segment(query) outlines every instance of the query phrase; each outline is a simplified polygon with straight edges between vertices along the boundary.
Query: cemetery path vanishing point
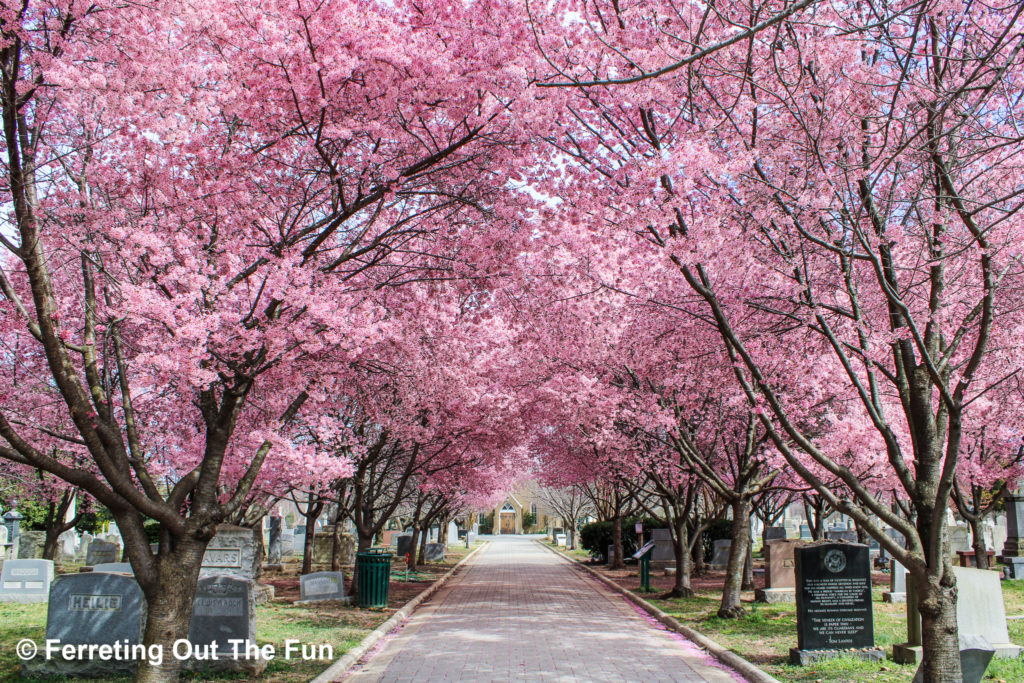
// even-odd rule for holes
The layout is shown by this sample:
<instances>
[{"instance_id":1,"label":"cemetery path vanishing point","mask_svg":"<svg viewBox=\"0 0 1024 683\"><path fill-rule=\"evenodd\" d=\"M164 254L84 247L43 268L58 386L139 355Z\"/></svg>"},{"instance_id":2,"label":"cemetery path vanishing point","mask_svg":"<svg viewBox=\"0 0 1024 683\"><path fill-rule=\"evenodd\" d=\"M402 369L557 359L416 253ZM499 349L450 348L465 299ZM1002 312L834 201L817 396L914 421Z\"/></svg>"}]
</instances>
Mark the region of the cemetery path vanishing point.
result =
<instances>
[{"instance_id":1,"label":"cemetery path vanishing point","mask_svg":"<svg viewBox=\"0 0 1024 683\"><path fill-rule=\"evenodd\" d=\"M358 670L342 679L347 683L463 681L624 682L686 681L722 683L741 680L680 635L656 627L623 598L571 566L569 562L523 537L498 537L428 601Z\"/></svg>"}]
</instances>

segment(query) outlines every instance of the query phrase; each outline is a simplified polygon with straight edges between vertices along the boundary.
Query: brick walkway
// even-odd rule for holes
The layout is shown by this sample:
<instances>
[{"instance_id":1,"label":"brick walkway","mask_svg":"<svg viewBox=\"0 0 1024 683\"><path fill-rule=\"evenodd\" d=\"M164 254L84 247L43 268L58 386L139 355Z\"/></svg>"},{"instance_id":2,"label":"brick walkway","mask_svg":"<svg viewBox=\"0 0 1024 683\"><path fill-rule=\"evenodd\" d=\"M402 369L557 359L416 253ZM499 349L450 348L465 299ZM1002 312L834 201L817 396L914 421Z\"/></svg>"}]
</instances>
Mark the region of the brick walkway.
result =
<instances>
[{"instance_id":1,"label":"brick walkway","mask_svg":"<svg viewBox=\"0 0 1024 683\"><path fill-rule=\"evenodd\" d=\"M743 680L718 666L689 641L654 626L622 598L572 567L569 563L527 538L497 537L432 598L413 614L408 623L357 671L344 679L348 683L392 682L432 683L436 681L542 681L547 682L610 681L708 681L719 683Z\"/></svg>"}]
</instances>

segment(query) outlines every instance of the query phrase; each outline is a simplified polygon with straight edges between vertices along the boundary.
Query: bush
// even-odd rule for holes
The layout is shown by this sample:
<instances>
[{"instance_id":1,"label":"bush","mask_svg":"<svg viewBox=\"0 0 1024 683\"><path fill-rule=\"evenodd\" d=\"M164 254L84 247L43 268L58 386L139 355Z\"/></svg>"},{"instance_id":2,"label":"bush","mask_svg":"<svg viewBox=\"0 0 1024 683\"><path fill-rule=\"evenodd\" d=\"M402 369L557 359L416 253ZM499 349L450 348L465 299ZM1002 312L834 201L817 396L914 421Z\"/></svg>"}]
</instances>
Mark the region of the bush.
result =
<instances>
[{"instance_id":1,"label":"bush","mask_svg":"<svg viewBox=\"0 0 1024 683\"><path fill-rule=\"evenodd\" d=\"M606 555L608 546L613 543L613 524L610 520L605 522L594 522L584 525L580 531L580 546L594 554ZM650 540L650 533L652 529L665 527L665 526L653 518L630 518L622 521L622 534L623 554L628 557L637 551L638 547L635 525L638 521L643 523L645 539Z\"/></svg>"},{"instance_id":2,"label":"bush","mask_svg":"<svg viewBox=\"0 0 1024 683\"><path fill-rule=\"evenodd\" d=\"M535 526L537 522L537 516L530 512L524 512L522 516L522 520L523 528L524 533L528 532L528 530Z\"/></svg>"},{"instance_id":3,"label":"bush","mask_svg":"<svg viewBox=\"0 0 1024 683\"><path fill-rule=\"evenodd\" d=\"M493 510L483 521L479 522L478 530L480 534L484 534L485 535L493 533L494 521L494 515Z\"/></svg>"}]
</instances>

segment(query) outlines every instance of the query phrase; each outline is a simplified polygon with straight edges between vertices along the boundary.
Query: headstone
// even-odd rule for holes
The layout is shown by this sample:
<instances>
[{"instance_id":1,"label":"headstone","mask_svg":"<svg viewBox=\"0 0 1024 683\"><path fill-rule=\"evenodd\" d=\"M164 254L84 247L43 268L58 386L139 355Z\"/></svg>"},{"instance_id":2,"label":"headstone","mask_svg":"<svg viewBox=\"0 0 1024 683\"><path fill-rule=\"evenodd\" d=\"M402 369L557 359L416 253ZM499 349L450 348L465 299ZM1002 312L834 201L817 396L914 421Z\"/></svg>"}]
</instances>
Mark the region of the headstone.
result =
<instances>
[{"instance_id":1,"label":"headstone","mask_svg":"<svg viewBox=\"0 0 1024 683\"><path fill-rule=\"evenodd\" d=\"M804 541L779 539L768 542L765 547L765 588L755 590L755 599L760 602L774 603L781 602L792 602L795 598L795 550L803 545Z\"/></svg>"},{"instance_id":2,"label":"headstone","mask_svg":"<svg viewBox=\"0 0 1024 683\"><path fill-rule=\"evenodd\" d=\"M200 572L200 578L227 575L249 580L253 579L255 549L254 531L250 528L230 525L219 525L216 534L210 541L203 557Z\"/></svg>"},{"instance_id":3,"label":"headstone","mask_svg":"<svg viewBox=\"0 0 1024 683\"><path fill-rule=\"evenodd\" d=\"M1005 607L999 575L992 571L970 568L954 567L953 571L957 581L957 620L959 632L967 634L981 634L995 649L995 657L1006 658L1020 657L1021 647L1010 642L1006 620Z\"/></svg>"},{"instance_id":4,"label":"headstone","mask_svg":"<svg viewBox=\"0 0 1024 683\"><path fill-rule=\"evenodd\" d=\"M447 539L448 545L458 545L458 527L454 521L449 521L447 528Z\"/></svg>"},{"instance_id":5,"label":"headstone","mask_svg":"<svg viewBox=\"0 0 1024 683\"><path fill-rule=\"evenodd\" d=\"M783 526L772 526L774 527L769 527L765 530L764 537L766 543L770 541L786 539L787 529Z\"/></svg>"},{"instance_id":6,"label":"headstone","mask_svg":"<svg viewBox=\"0 0 1024 683\"><path fill-rule=\"evenodd\" d=\"M45 540L45 532L32 530L24 530L20 532L17 559L34 559L42 557Z\"/></svg>"},{"instance_id":7,"label":"headstone","mask_svg":"<svg viewBox=\"0 0 1024 683\"><path fill-rule=\"evenodd\" d=\"M278 516L271 516L269 519L269 526L267 552L267 563L271 565L277 565L281 564L282 558L282 518Z\"/></svg>"},{"instance_id":8,"label":"headstone","mask_svg":"<svg viewBox=\"0 0 1024 683\"><path fill-rule=\"evenodd\" d=\"M393 539L396 549L396 556L402 558L411 553L412 535L411 533L405 534L396 535Z\"/></svg>"},{"instance_id":9,"label":"headstone","mask_svg":"<svg viewBox=\"0 0 1024 683\"><path fill-rule=\"evenodd\" d=\"M88 572L59 575L52 583L48 608L45 636L47 640L56 640L62 645L115 645L133 652L132 646L141 646L146 604L141 590L134 577L121 574ZM127 673L133 671L141 657L141 653L115 658L90 657L88 651L83 652L83 658L77 658L77 651L69 658L64 658L62 650L57 650L51 658L37 657L25 663L22 671L29 677L65 676L72 677L105 677L115 673Z\"/></svg>"},{"instance_id":10,"label":"headstone","mask_svg":"<svg viewBox=\"0 0 1024 683\"><path fill-rule=\"evenodd\" d=\"M959 644L961 667L961 674L963 683L980 683L990 662L996 652L991 644L981 635L959 633ZM924 683L923 663L918 669L911 683Z\"/></svg>"},{"instance_id":11,"label":"headstone","mask_svg":"<svg viewBox=\"0 0 1024 683\"><path fill-rule=\"evenodd\" d=\"M318 572L300 576L300 601L333 600L345 600L344 576L342 572Z\"/></svg>"},{"instance_id":12,"label":"headstone","mask_svg":"<svg viewBox=\"0 0 1024 683\"><path fill-rule=\"evenodd\" d=\"M6 558L6 551L8 544L8 529L6 525L0 525L0 559Z\"/></svg>"},{"instance_id":13,"label":"headstone","mask_svg":"<svg viewBox=\"0 0 1024 683\"><path fill-rule=\"evenodd\" d=\"M54 564L52 560L32 559L9 559L4 562L0 575L0 602L16 602L20 603L41 602L47 602L51 583L54 577Z\"/></svg>"},{"instance_id":14,"label":"headstone","mask_svg":"<svg viewBox=\"0 0 1024 683\"><path fill-rule=\"evenodd\" d=\"M426 562L440 562L444 560L445 556L445 551L444 544L438 543L426 543L424 549L424 557Z\"/></svg>"},{"instance_id":15,"label":"headstone","mask_svg":"<svg viewBox=\"0 0 1024 683\"><path fill-rule=\"evenodd\" d=\"M720 539L713 542L713 551L711 560L708 564L712 566L721 567L725 567L728 563L729 555L731 547L731 539Z\"/></svg>"},{"instance_id":16,"label":"headstone","mask_svg":"<svg viewBox=\"0 0 1024 683\"><path fill-rule=\"evenodd\" d=\"M844 655L879 661L885 657L883 651L874 645L870 558L868 547L862 544L840 543L819 543L795 549L798 647L790 650L790 661L794 664L805 665L828 658Z\"/></svg>"},{"instance_id":17,"label":"headstone","mask_svg":"<svg viewBox=\"0 0 1024 683\"><path fill-rule=\"evenodd\" d=\"M281 537L281 551L282 557L290 557L294 555L296 546L295 541L294 531L289 529L283 529Z\"/></svg>"},{"instance_id":18,"label":"headstone","mask_svg":"<svg viewBox=\"0 0 1024 683\"><path fill-rule=\"evenodd\" d=\"M803 540L811 540L812 538L811 530L809 525L803 522L800 526L800 538Z\"/></svg>"},{"instance_id":19,"label":"headstone","mask_svg":"<svg viewBox=\"0 0 1024 683\"><path fill-rule=\"evenodd\" d=\"M20 534L20 523L23 518L21 514L15 510L10 510L3 515L3 524L8 528L8 542L13 544L17 542Z\"/></svg>"},{"instance_id":20,"label":"headstone","mask_svg":"<svg viewBox=\"0 0 1024 683\"><path fill-rule=\"evenodd\" d=\"M883 593L883 601L893 603L905 603L907 600L907 571L905 567L895 560L891 560L889 569L890 571L890 584L889 591Z\"/></svg>"},{"instance_id":21,"label":"headstone","mask_svg":"<svg viewBox=\"0 0 1024 683\"><path fill-rule=\"evenodd\" d=\"M104 563L93 565L93 571L96 572L118 573L127 574L133 574L133 569L130 563L124 562L118 562L116 563Z\"/></svg>"},{"instance_id":22,"label":"headstone","mask_svg":"<svg viewBox=\"0 0 1024 683\"><path fill-rule=\"evenodd\" d=\"M120 561L121 557L121 551L120 547L113 543L97 539L90 542L86 558L86 564L94 566L98 564L116 563Z\"/></svg>"},{"instance_id":23,"label":"headstone","mask_svg":"<svg viewBox=\"0 0 1024 683\"><path fill-rule=\"evenodd\" d=\"M964 523L959 523L954 526L946 528L949 536L949 545L951 554L971 550L971 544L970 533L967 527Z\"/></svg>"},{"instance_id":24,"label":"headstone","mask_svg":"<svg viewBox=\"0 0 1024 683\"><path fill-rule=\"evenodd\" d=\"M89 546L94 539L93 535L85 531L82 535L77 554L77 557L81 559L84 562L87 556Z\"/></svg>"},{"instance_id":25,"label":"headstone","mask_svg":"<svg viewBox=\"0 0 1024 683\"><path fill-rule=\"evenodd\" d=\"M559 547L567 547L567 538L565 534L557 534L555 538L556 544Z\"/></svg>"},{"instance_id":26,"label":"headstone","mask_svg":"<svg viewBox=\"0 0 1024 683\"><path fill-rule=\"evenodd\" d=\"M208 651L215 642L218 659L214 661L197 662L191 668L230 670L259 671L266 666L266 661L253 657L236 660L232 659L233 647L228 640L247 640L255 643L254 618L255 605L252 581L232 575L201 577L198 583L189 630L189 640L193 645Z\"/></svg>"},{"instance_id":27,"label":"headstone","mask_svg":"<svg viewBox=\"0 0 1024 683\"><path fill-rule=\"evenodd\" d=\"M657 563L671 563L675 561L675 554L670 529L664 528L651 529L651 539L655 544L651 557L652 564Z\"/></svg>"}]
</instances>

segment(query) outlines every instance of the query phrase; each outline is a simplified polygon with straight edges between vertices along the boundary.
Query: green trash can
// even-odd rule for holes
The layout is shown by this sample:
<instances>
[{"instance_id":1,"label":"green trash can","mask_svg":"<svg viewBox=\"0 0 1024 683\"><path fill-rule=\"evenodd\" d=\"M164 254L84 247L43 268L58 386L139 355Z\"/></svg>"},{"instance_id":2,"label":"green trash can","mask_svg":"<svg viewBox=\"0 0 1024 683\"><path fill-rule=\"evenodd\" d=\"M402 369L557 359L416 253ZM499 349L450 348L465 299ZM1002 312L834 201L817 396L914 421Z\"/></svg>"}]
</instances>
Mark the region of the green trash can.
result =
<instances>
[{"instance_id":1,"label":"green trash can","mask_svg":"<svg viewBox=\"0 0 1024 683\"><path fill-rule=\"evenodd\" d=\"M358 601L360 607L377 607L382 608L388 606L391 562L393 555L388 548L372 548L356 554L357 573Z\"/></svg>"}]
</instances>

